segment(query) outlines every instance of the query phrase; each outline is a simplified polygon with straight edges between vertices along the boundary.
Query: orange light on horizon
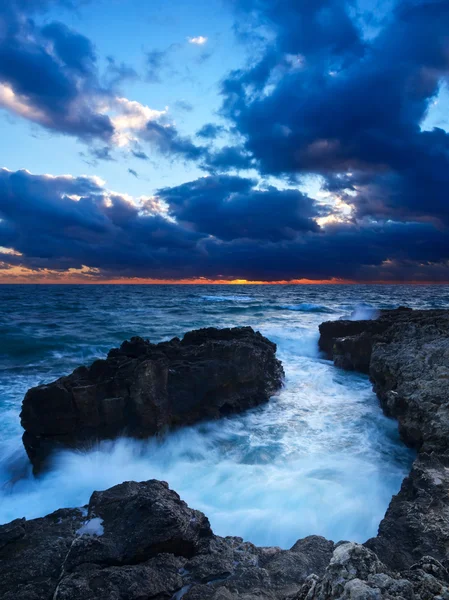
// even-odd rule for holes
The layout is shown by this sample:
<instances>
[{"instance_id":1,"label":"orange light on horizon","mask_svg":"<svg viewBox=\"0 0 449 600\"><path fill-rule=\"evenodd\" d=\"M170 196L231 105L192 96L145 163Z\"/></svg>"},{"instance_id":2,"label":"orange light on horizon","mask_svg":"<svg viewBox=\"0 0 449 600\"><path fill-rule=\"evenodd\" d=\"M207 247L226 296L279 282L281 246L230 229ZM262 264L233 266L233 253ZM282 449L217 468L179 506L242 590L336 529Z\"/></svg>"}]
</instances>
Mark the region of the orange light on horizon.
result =
<instances>
[{"instance_id":1,"label":"orange light on horizon","mask_svg":"<svg viewBox=\"0 0 449 600\"><path fill-rule=\"evenodd\" d=\"M0 284L77 284L90 285L94 284L115 285L334 285L343 284L352 285L371 284L394 285L404 284L417 285L432 285L437 284L448 285L449 281L427 281L383 280L361 281L338 278L321 279L299 278L288 280L273 280L269 281L257 280L250 280L242 278L226 279L220 275L217 279L203 277L174 279L166 278L144 278L134 277L112 278L102 277L100 269L83 266L77 269L72 267L66 271L59 271L47 269L34 270L21 266L12 266L0 261Z\"/></svg>"}]
</instances>

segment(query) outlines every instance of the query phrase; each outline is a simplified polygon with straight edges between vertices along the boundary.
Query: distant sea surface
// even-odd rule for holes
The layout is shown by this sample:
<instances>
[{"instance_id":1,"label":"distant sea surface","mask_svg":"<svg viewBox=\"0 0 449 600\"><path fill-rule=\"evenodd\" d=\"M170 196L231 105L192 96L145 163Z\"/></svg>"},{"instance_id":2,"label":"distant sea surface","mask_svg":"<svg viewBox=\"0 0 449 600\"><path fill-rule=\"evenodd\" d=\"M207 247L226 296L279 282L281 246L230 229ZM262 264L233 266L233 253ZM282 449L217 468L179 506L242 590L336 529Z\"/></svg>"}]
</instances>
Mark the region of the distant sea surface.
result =
<instances>
[{"instance_id":1,"label":"distant sea surface","mask_svg":"<svg viewBox=\"0 0 449 600\"><path fill-rule=\"evenodd\" d=\"M393 493L398 491L415 455L399 441L396 423L383 415L366 376L340 371L318 353L318 323L354 313L356 319L371 315L374 309L405 305L417 308L449 308L449 286L324 285L308 286L210 286L2 285L0 289L0 523L19 517L35 518L59 508L86 504L91 493L127 480L163 479L193 507L206 513L216 534L237 535L260 545L291 546L298 538L317 533L334 540L345 539L364 541L375 534ZM159 342L204 326L226 327L250 325L278 344L278 353L286 372L285 388L270 403L240 415L175 431L161 440L138 441L126 439L103 443L88 452L64 452L56 456L52 470L40 479L33 479L21 443L20 406L27 389L71 372L75 367L105 356L108 350L135 334Z\"/></svg>"}]
</instances>

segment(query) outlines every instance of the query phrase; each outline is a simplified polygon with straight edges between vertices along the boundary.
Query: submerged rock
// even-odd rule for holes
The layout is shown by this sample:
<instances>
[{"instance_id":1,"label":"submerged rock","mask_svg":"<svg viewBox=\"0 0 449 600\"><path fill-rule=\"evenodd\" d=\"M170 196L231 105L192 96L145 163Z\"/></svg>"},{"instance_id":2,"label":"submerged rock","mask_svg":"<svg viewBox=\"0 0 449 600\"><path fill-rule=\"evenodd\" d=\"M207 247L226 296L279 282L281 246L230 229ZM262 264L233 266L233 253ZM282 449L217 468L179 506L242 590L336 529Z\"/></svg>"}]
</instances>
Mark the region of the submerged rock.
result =
<instances>
[{"instance_id":1,"label":"submerged rock","mask_svg":"<svg viewBox=\"0 0 449 600\"><path fill-rule=\"evenodd\" d=\"M103 492L94 492L88 506L81 509L60 510L46 517L29 521L21 519L0 527L0 597L5 600L140 600L152 598L165 599L256 598L274 600L297 594L305 580L313 573L323 575L332 555L334 544L317 536L301 540L290 550L257 547L239 538L214 536L206 517L201 512L190 509L166 483L154 480L140 483L126 482Z\"/></svg>"},{"instance_id":2,"label":"submerged rock","mask_svg":"<svg viewBox=\"0 0 449 600\"><path fill-rule=\"evenodd\" d=\"M101 439L111 439L124 434L139 438L151 437L167 428L193 423L203 419L213 419L249 408L266 401L281 387L284 373L281 363L276 357L276 345L250 327L239 327L228 329L207 328L189 332L183 338L155 344L136 336L109 352L107 359L95 361L90 367L80 367L71 374L52 383L30 389L24 398L20 420L25 431L23 438L24 446L36 472L41 470L52 451L64 447L79 448Z\"/></svg>"}]
</instances>

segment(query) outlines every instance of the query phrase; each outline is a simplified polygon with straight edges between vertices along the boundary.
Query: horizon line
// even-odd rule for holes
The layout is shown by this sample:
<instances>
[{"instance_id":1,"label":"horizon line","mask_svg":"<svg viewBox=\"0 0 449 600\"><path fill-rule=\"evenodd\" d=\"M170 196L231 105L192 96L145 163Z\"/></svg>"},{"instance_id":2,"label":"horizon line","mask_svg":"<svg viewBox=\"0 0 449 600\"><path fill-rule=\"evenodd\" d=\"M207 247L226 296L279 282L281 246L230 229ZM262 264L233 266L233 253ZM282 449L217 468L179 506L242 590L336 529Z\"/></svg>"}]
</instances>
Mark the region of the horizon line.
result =
<instances>
[{"instance_id":1,"label":"horizon line","mask_svg":"<svg viewBox=\"0 0 449 600\"><path fill-rule=\"evenodd\" d=\"M106 285L175 285L179 286L186 285L218 285L216 286L257 285L263 286L274 285L282 286L293 285L398 285L449 285L449 281L414 281L416 280L402 281L377 280L369 281L337 280L335 279L321 280L262 281L240 280L228 280L230 281L197 279L187 280L138 280L134 279L126 280L80 280L72 279L74 280L31 281L33 280L23 281L0 281L0 285Z\"/></svg>"}]
</instances>

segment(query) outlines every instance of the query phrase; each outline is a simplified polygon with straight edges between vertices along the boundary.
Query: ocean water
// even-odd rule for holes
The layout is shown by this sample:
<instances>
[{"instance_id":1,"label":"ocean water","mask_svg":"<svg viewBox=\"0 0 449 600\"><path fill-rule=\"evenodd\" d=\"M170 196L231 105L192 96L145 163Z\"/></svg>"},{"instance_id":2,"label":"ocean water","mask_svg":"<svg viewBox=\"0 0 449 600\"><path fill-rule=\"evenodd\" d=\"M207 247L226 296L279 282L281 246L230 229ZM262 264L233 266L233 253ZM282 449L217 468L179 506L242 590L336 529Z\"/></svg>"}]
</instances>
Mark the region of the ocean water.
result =
<instances>
[{"instance_id":1,"label":"ocean water","mask_svg":"<svg viewBox=\"0 0 449 600\"><path fill-rule=\"evenodd\" d=\"M193 507L206 512L217 535L238 535L257 544L289 547L299 538L316 533L334 540L346 539L364 541L375 534L393 493L398 491L415 455L399 441L396 423L383 415L366 376L340 371L318 353L318 323L353 313L353 318L364 318L377 309L406 305L425 308L449 306L449 286L314 286L0 286L0 523L24 516L31 518L44 515L60 507L78 506L87 502L91 493L126 480L163 479ZM278 344L278 353L286 372L285 388L267 404L247 413L175 431L162 439L145 441L125 439L102 443L86 452L63 452L55 457L51 471L39 479L33 479L21 442L19 415L22 398L29 387L50 381L100 356L134 334L158 342L200 327L250 325Z\"/></svg>"}]
</instances>

